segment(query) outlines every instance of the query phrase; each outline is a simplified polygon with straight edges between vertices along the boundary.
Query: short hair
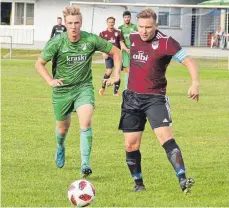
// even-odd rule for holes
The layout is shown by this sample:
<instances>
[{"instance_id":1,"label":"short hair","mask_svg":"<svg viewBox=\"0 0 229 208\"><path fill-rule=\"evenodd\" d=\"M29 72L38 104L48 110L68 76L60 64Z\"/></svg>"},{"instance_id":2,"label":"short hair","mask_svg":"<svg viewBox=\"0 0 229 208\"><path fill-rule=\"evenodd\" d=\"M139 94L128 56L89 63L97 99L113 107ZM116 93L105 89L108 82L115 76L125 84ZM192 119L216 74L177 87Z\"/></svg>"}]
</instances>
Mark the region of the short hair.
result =
<instances>
[{"instance_id":1,"label":"short hair","mask_svg":"<svg viewBox=\"0 0 229 208\"><path fill-rule=\"evenodd\" d=\"M60 17L58 17L56 18L62 20L62 18Z\"/></svg>"},{"instance_id":2,"label":"short hair","mask_svg":"<svg viewBox=\"0 0 229 208\"><path fill-rule=\"evenodd\" d=\"M145 9L138 13L136 17L138 18L136 19L143 18L144 19L148 18L152 18L156 23L157 19L157 15L152 9L148 8L146 9Z\"/></svg>"},{"instance_id":3,"label":"short hair","mask_svg":"<svg viewBox=\"0 0 229 208\"><path fill-rule=\"evenodd\" d=\"M124 11L123 13L123 17L126 16L131 16L131 15L130 11Z\"/></svg>"},{"instance_id":4,"label":"short hair","mask_svg":"<svg viewBox=\"0 0 229 208\"><path fill-rule=\"evenodd\" d=\"M115 18L113 17L109 17L108 16L107 21L110 19L113 19L115 23Z\"/></svg>"},{"instance_id":5,"label":"short hair","mask_svg":"<svg viewBox=\"0 0 229 208\"><path fill-rule=\"evenodd\" d=\"M67 18L65 17L71 15L74 16L78 16L76 15L80 16L81 22L82 20L82 15L80 11L80 8L74 5L73 6L65 7L63 13L64 18Z\"/></svg>"}]
</instances>

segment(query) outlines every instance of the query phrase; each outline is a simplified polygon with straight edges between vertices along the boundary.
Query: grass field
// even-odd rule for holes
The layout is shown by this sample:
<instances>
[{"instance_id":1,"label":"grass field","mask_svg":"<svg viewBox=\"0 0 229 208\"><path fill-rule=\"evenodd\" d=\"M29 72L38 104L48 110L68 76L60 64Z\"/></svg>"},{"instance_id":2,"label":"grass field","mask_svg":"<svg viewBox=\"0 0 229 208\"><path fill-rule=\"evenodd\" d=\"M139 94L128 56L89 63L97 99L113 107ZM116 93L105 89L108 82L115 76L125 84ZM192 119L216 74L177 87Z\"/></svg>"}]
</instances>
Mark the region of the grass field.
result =
<instances>
[{"instance_id":1,"label":"grass field","mask_svg":"<svg viewBox=\"0 0 229 208\"><path fill-rule=\"evenodd\" d=\"M141 147L143 175L147 191L140 193L132 193L131 191L134 185L125 162L125 155L122 132L117 130L119 120L121 97L113 97L111 87L106 91L106 95L102 97L97 94L104 71L104 66L100 64L93 64L93 72L96 101L96 108L93 119L93 145L91 165L94 173L88 180L92 182L96 189L96 198L91 206L96 207L211 207L229 207L229 165L228 161L229 155L229 73L228 69L200 68L200 78L201 82L199 103L187 99L187 92L190 82L188 73L184 67L173 63L167 71L168 85L168 93L172 107L173 127L175 137L182 151L186 166L188 176L194 177L196 182L191 195L186 196L182 193L172 168L167 159L164 150L156 139L148 123L144 134ZM67 139L66 163L64 169L57 169L54 160L56 145L54 135L54 119L51 101L51 90L34 70L34 60L2 60L2 128L1 151L1 175L2 207L72 207L67 198L67 189L71 182L80 178L79 126L75 113L72 117L72 124ZM200 65L205 63L200 61Z\"/></svg>"}]
</instances>

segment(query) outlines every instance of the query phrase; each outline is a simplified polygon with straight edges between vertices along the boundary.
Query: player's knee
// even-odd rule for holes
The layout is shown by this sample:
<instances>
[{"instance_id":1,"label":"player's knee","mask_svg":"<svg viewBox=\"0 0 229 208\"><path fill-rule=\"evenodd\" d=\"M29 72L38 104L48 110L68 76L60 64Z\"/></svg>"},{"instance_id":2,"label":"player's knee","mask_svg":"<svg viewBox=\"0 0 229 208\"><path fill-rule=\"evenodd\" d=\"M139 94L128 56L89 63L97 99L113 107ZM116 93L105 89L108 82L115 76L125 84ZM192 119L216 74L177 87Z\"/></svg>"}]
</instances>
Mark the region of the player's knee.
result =
<instances>
[{"instance_id":1,"label":"player's knee","mask_svg":"<svg viewBox=\"0 0 229 208\"><path fill-rule=\"evenodd\" d=\"M139 145L138 144L134 144L128 143L130 144L125 144L125 149L128 153L129 152L135 151L139 149Z\"/></svg>"},{"instance_id":2,"label":"player's knee","mask_svg":"<svg viewBox=\"0 0 229 208\"><path fill-rule=\"evenodd\" d=\"M60 136L63 136L67 134L65 133L67 133L69 128L67 127L63 127L65 128L58 128L57 131Z\"/></svg>"},{"instance_id":3,"label":"player's knee","mask_svg":"<svg viewBox=\"0 0 229 208\"><path fill-rule=\"evenodd\" d=\"M91 121L86 121L84 122L80 125L81 130L82 129L87 129L91 127Z\"/></svg>"}]
</instances>

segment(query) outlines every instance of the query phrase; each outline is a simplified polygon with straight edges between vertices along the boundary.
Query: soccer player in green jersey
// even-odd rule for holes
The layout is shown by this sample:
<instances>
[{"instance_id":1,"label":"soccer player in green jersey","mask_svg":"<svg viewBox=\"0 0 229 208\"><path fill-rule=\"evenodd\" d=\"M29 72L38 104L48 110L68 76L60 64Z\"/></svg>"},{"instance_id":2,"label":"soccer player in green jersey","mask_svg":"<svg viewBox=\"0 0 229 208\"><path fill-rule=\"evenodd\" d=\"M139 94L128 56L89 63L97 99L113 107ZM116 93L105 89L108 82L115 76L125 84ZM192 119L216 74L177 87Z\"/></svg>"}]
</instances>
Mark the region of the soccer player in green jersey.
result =
<instances>
[{"instance_id":1,"label":"soccer player in green jersey","mask_svg":"<svg viewBox=\"0 0 229 208\"><path fill-rule=\"evenodd\" d=\"M121 56L121 51L110 43L96 35L82 31L80 29L82 25L82 16L78 7L74 6L64 8L63 14L67 31L49 40L44 49L41 55L36 62L35 66L38 72L43 78L53 89L53 93L52 97L54 110L56 121L56 138L57 142L56 163L57 167L62 168L65 162L65 140L70 124L70 118L71 112L75 110L78 116L80 128L80 140L81 162L81 171L84 177L91 175L92 171L89 165L90 156L92 144L92 130L91 123L94 106L94 92L92 82L92 73L91 69L92 57L95 51L100 51L108 54L113 57L115 68L113 77L105 81L107 85L112 85L120 80ZM55 57L56 59L56 65L52 70L52 77L46 69L46 63Z\"/></svg>"},{"instance_id":2,"label":"soccer player in green jersey","mask_svg":"<svg viewBox=\"0 0 229 208\"><path fill-rule=\"evenodd\" d=\"M130 41L129 37L131 33L139 31L138 30L136 25L131 23L131 14L129 11L125 11L123 14L123 16L124 24L118 27L118 29L120 29L124 37L124 42L126 46L125 49L123 46L122 48L122 52L123 68L125 68L125 74L124 81L125 89L127 89L128 78L129 76L130 58Z\"/></svg>"}]
</instances>

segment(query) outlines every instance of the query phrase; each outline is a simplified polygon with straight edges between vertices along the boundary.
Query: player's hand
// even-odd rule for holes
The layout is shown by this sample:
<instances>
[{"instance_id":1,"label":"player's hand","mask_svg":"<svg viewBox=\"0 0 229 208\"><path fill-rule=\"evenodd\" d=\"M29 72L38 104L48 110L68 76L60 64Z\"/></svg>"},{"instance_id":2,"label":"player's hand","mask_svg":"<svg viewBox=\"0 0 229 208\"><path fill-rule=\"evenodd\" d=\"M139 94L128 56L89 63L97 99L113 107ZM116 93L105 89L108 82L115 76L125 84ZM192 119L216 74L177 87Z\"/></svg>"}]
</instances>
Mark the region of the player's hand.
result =
<instances>
[{"instance_id":1,"label":"player's hand","mask_svg":"<svg viewBox=\"0 0 229 208\"><path fill-rule=\"evenodd\" d=\"M125 51L129 54L130 54L130 49L126 49Z\"/></svg>"},{"instance_id":2,"label":"player's hand","mask_svg":"<svg viewBox=\"0 0 229 208\"><path fill-rule=\"evenodd\" d=\"M57 87L63 85L63 83L64 79L54 79L52 80L48 83L51 87L55 88L53 87Z\"/></svg>"},{"instance_id":3,"label":"player's hand","mask_svg":"<svg viewBox=\"0 0 229 208\"><path fill-rule=\"evenodd\" d=\"M113 78L105 79L104 80L104 84L106 81L106 86L112 86L112 85L120 80L120 77L111 77Z\"/></svg>"},{"instance_id":4,"label":"player's hand","mask_svg":"<svg viewBox=\"0 0 229 208\"><path fill-rule=\"evenodd\" d=\"M199 97L199 84L197 83L193 83L189 89L188 92L188 98L190 98L197 101L198 103Z\"/></svg>"},{"instance_id":5,"label":"player's hand","mask_svg":"<svg viewBox=\"0 0 229 208\"><path fill-rule=\"evenodd\" d=\"M104 53L102 54L103 58L103 59L107 59L109 57L108 54Z\"/></svg>"}]
</instances>

